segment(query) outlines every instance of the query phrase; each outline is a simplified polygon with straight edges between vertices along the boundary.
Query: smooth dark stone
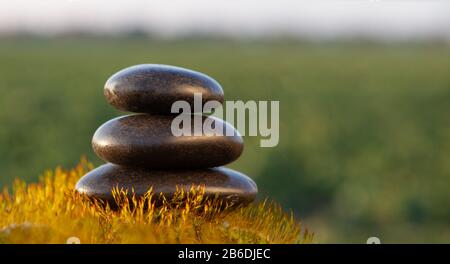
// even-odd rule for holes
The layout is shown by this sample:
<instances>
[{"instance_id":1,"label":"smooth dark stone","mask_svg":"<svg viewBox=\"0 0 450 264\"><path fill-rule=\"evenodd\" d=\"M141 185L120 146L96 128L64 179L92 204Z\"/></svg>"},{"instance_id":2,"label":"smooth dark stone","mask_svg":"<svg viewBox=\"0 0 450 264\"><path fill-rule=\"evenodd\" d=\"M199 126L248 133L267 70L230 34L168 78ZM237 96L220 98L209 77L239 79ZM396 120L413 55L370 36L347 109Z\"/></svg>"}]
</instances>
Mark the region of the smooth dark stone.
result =
<instances>
[{"instance_id":1,"label":"smooth dark stone","mask_svg":"<svg viewBox=\"0 0 450 264\"><path fill-rule=\"evenodd\" d=\"M129 191L129 193L134 189L136 196L142 196L152 187L153 193L156 194L155 199L161 192L167 198L171 198L177 186L187 191L192 186L204 186L206 196L211 198L217 196L224 201L235 205L251 203L255 198L258 191L255 182L247 176L236 171L227 168L221 167L209 169L189 170L161 170L139 169L120 166L108 163L93 170L81 178L76 185L76 191L86 194L90 197L97 198L114 204L114 200L110 191L116 187Z\"/></svg>"},{"instance_id":2,"label":"smooth dark stone","mask_svg":"<svg viewBox=\"0 0 450 264\"><path fill-rule=\"evenodd\" d=\"M92 140L93 149L98 156L104 160L115 164L151 168L206 168L219 166L227 164L237 159L243 151L243 141L238 132L227 123L217 118L212 119L216 122L222 122L224 130L228 128L235 132L233 136L173 136L171 129L171 124L174 116L141 114L136 114L116 118L109 121L102 125L95 133ZM213 118L207 117L203 116L203 120ZM191 122L192 128L195 122Z\"/></svg>"},{"instance_id":3,"label":"smooth dark stone","mask_svg":"<svg viewBox=\"0 0 450 264\"><path fill-rule=\"evenodd\" d=\"M223 91L219 83L207 75L194 71L183 68L165 65L149 64L143 64L134 66L121 70L109 78L105 84L104 93L109 103L118 109L138 113L160 113L167 114L171 113L171 106L175 101L182 100L189 102L191 105L191 112L194 112L193 103L194 97L194 93L201 93L203 104L207 101L215 100L222 103L224 99Z\"/></svg>"}]
</instances>

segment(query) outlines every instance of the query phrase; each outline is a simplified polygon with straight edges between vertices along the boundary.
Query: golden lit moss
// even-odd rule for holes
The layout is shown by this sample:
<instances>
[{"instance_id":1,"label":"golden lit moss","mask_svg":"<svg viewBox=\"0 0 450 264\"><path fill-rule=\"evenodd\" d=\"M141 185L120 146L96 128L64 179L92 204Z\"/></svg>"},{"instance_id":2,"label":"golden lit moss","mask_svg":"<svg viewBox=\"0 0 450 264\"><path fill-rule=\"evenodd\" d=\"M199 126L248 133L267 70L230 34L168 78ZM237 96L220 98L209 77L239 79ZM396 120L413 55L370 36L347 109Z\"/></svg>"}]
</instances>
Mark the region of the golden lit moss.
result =
<instances>
[{"instance_id":1,"label":"golden lit moss","mask_svg":"<svg viewBox=\"0 0 450 264\"><path fill-rule=\"evenodd\" d=\"M118 210L113 210L100 201L92 200L74 191L74 186L80 177L93 168L92 164L83 159L77 167L69 171L58 168L53 171L46 171L37 184L27 184L19 179L14 182L11 194L6 187L0 195L0 243L65 243L69 237L78 237L82 243L307 243L312 241L312 235L302 228L292 215L285 214L279 205L267 201L230 210L224 209L224 205L215 199L209 200L204 198L203 187L192 188L189 192L179 191L172 199L164 201L162 206L155 206L153 196L150 191L144 199L137 199L121 190L114 190L114 196L119 205Z\"/></svg>"}]
</instances>

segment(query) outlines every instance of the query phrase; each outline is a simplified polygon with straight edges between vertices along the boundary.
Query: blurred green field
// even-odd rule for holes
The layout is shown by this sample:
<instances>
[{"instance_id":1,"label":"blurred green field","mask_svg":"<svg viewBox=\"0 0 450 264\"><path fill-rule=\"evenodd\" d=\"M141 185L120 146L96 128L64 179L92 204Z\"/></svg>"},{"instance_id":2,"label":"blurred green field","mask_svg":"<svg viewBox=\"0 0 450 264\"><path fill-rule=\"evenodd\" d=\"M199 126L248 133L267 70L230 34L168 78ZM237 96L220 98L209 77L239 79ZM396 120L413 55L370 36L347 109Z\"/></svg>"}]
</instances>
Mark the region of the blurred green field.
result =
<instances>
[{"instance_id":1,"label":"blurred green field","mask_svg":"<svg viewBox=\"0 0 450 264\"><path fill-rule=\"evenodd\" d=\"M60 165L71 168L83 153L97 165L102 164L91 151L90 140L97 127L109 119L121 114L106 103L103 96L103 84L111 74L127 66L143 63L173 64L201 71L217 79L223 86L227 100L280 100L280 144L275 148L259 148L259 138L245 137L246 148L242 157L230 166L249 174L258 184L262 198L269 195L294 212L316 235L316 242L343 242L364 243L369 236L379 236L383 242L450 242L450 84L450 46L436 45L306 44L291 41L245 42L198 40L163 42L144 39L25 39L0 39L0 186L10 185L16 176L33 181L46 169Z\"/></svg>"}]
</instances>

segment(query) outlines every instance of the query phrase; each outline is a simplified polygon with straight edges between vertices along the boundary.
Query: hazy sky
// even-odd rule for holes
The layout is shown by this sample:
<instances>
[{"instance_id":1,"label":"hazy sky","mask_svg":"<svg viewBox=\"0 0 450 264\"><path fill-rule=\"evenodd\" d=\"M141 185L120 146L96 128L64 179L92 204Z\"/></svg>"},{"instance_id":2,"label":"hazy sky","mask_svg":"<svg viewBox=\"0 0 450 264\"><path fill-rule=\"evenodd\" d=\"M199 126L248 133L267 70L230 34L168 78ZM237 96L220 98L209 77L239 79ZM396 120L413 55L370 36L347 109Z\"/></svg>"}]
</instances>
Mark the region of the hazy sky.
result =
<instances>
[{"instance_id":1,"label":"hazy sky","mask_svg":"<svg viewBox=\"0 0 450 264\"><path fill-rule=\"evenodd\" d=\"M271 1L259 0L130 0L123 1L108 0L0 0L0 33L13 33L19 31L32 31L38 33L51 34L73 30L85 30L104 33L114 33L139 28L168 37L186 34L192 32L224 34L234 36L256 36L276 34L291 34L310 37L327 37L354 35L367 35L388 38L426 38L432 36L440 36L450 39L450 1L428 0L320 0L303 1L297 0L275 0Z\"/></svg>"}]
</instances>

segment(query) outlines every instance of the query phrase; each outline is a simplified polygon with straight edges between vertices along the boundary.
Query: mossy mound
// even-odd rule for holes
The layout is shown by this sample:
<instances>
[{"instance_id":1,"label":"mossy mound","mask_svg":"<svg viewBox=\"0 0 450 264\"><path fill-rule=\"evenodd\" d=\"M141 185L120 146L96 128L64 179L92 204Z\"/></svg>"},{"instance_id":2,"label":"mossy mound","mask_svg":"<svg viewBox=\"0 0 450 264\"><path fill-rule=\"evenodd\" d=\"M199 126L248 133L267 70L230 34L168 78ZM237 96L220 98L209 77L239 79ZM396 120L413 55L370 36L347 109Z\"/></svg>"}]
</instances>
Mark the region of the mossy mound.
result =
<instances>
[{"instance_id":1,"label":"mossy mound","mask_svg":"<svg viewBox=\"0 0 450 264\"><path fill-rule=\"evenodd\" d=\"M45 173L38 183L28 184L20 180L14 182L11 194L6 187L0 195L0 243L65 243L71 237L79 238L81 243L308 243L312 241L312 234L302 228L292 215L285 213L277 203L266 201L241 207L230 209L218 200L205 200L201 186L194 187L188 192L180 191L172 198L155 207L154 196L150 190L145 198L137 199L131 194L115 189L114 194L119 207L114 210L100 201L90 199L74 191L75 182L94 166L83 159L74 169L66 170L59 168Z\"/></svg>"}]
</instances>

